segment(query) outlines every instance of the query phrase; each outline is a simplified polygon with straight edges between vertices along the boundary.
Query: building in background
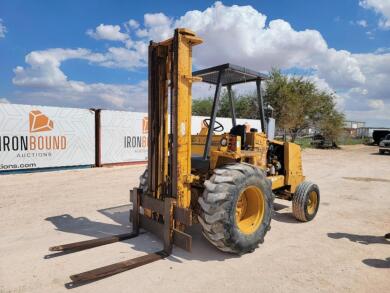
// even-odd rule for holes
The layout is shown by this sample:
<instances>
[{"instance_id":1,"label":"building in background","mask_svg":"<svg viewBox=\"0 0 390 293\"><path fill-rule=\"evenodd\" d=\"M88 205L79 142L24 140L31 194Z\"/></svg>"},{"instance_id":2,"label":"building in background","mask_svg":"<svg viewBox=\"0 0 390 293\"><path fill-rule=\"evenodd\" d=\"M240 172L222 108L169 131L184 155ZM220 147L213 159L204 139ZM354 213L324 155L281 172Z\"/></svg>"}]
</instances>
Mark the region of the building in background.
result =
<instances>
[{"instance_id":1,"label":"building in background","mask_svg":"<svg viewBox=\"0 0 390 293\"><path fill-rule=\"evenodd\" d=\"M358 121L345 121L344 124L344 129L346 134L351 137L358 137L358 129L361 128L365 127L366 122Z\"/></svg>"}]
</instances>

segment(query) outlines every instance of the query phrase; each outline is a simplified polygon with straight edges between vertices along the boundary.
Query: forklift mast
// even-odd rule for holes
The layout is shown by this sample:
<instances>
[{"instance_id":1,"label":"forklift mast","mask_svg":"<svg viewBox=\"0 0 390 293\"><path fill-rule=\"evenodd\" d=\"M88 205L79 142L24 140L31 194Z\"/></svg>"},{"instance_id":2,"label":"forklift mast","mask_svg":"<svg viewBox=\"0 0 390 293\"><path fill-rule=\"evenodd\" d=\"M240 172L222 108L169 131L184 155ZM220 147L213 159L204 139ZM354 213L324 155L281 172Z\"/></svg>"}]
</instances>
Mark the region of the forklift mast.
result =
<instances>
[{"instance_id":1,"label":"forklift mast","mask_svg":"<svg viewBox=\"0 0 390 293\"><path fill-rule=\"evenodd\" d=\"M201 39L192 32L186 29L176 29L173 38L163 42L157 43L151 42L149 48L149 68L148 125L149 129L148 142L148 166L149 174L148 178L149 196L160 199L167 197L176 198L177 207L187 208L190 206L191 194L191 127L192 101L191 90L193 81L202 80L192 76L192 46L202 43ZM170 115L170 130L168 123L168 115Z\"/></svg>"}]
</instances>

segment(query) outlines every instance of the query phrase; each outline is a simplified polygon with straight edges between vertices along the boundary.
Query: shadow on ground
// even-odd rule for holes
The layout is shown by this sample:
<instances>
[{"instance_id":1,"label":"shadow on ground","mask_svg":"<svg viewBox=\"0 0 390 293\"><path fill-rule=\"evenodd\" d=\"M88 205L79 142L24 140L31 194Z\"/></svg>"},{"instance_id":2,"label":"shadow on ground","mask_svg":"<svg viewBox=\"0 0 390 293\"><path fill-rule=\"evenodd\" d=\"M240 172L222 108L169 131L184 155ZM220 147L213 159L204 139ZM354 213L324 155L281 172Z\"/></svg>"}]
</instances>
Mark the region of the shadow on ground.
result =
<instances>
[{"instance_id":1,"label":"shadow on ground","mask_svg":"<svg viewBox=\"0 0 390 293\"><path fill-rule=\"evenodd\" d=\"M373 244L390 244L390 241L386 240L384 236L362 235L355 234L343 233L338 232L336 233L327 233L328 237L335 239L340 239L345 238L353 242L354 242L366 245Z\"/></svg>"},{"instance_id":2,"label":"shadow on ground","mask_svg":"<svg viewBox=\"0 0 390 293\"><path fill-rule=\"evenodd\" d=\"M367 265L372 267L379 268L390 268L390 257L383 260L381 259L364 259L362 262Z\"/></svg>"},{"instance_id":3,"label":"shadow on ground","mask_svg":"<svg viewBox=\"0 0 390 293\"><path fill-rule=\"evenodd\" d=\"M279 211L289 207L289 206L282 204L274 202L274 211Z\"/></svg>"},{"instance_id":4,"label":"shadow on ground","mask_svg":"<svg viewBox=\"0 0 390 293\"><path fill-rule=\"evenodd\" d=\"M46 218L46 220L51 222L55 226L57 230L70 233L74 233L88 236L98 238L105 237L117 234L124 233L128 232L130 228L129 222L116 222L121 225L105 223L93 221L85 217L79 217L75 218L67 213L62 215ZM114 215L117 217L119 215Z\"/></svg>"},{"instance_id":5,"label":"shadow on ground","mask_svg":"<svg viewBox=\"0 0 390 293\"><path fill-rule=\"evenodd\" d=\"M131 232L131 225L129 222L129 213L130 205L125 205L99 210L98 211L115 222L117 224L112 224L93 221L84 217L75 218L71 215L67 214L46 218L46 220L51 222L55 226L58 231L83 235L95 238L107 237L117 234L127 233ZM210 261L222 261L229 258L237 257L235 255L221 252L203 238L200 225L195 225L186 230L192 237L192 252L187 252L179 248L175 248L172 255L168 259L175 262L181 262L180 258L189 260ZM130 244L130 248L147 253L155 252L162 249L162 242L156 237L150 233L145 233L133 238L122 242ZM45 256L45 258L50 258L59 255L63 255L64 253L56 253Z\"/></svg>"},{"instance_id":6,"label":"shadow on ground","mask_svg":"<svg viewBox=\"0 0 390 293\"><path fill-rule=\"evenodd\" d=\"M390 240L386 240L385 236L362 235L353 234L345 233L328 233L328 237L335 239L341 239L345 238L353 242L366 245L373 244L390 244ZM363 263L369 266L377 268L390 268L390 257L383 260L381 259L366 259L362 260ZM388 235L387 233L386 236Z\"/></svg>"},{"instance_id":7,"label":"shadow on ground","mask_svg":"<svg viewBox=\"0 0 390 293\"><path fill-rule=\"evenodd\" d=\"M272 219L277 221L280 222L288 223L297 224L298 222L295 218L291 212L287 211L282 211L285 209L289 207L289 206L275 202L274 205L274 212L272 218Z\"/></svg>"}]
</instances>

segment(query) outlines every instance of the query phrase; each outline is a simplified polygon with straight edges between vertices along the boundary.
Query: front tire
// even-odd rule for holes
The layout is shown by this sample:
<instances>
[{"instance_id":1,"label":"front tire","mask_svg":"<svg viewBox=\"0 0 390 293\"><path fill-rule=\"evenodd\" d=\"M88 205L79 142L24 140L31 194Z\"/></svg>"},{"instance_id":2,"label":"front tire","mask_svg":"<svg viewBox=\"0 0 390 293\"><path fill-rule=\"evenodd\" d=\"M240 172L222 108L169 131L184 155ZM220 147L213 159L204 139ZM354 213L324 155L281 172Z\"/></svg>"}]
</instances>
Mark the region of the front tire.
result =
<instances>
[{"instance_id":1,"label":"front tire","mask_svg":"<svg viewBox=\"0 0 390 293\"><path fill-rule=\"evenodd\" d=\"M299 184L293 197L292 207L293 213L296 219L303 222L307 222L312 220L316 215L318 211L320 200L320 194L319 189L317 185L311 182L307 181L303 181L303 182Z\"/></svg>"},{"instance_id":2,"label":"front tire","mask_svg":"<svg viewBox=\"0 0 390 293\"><path fill-rule=\"evenodd\" d=\"M209 242L222 251L238 254L243 254L252 251L257 248L259 243L262 243L267 232L270 228L271 219L273 208L273 197L272 193L271 182L260 169L252 165L240 163L222 166L214 170L214 175L204 182L205 188L203 195L198 201L202 210L198 217L203 229L203 234Z\"/></svg>"}]
</instances>

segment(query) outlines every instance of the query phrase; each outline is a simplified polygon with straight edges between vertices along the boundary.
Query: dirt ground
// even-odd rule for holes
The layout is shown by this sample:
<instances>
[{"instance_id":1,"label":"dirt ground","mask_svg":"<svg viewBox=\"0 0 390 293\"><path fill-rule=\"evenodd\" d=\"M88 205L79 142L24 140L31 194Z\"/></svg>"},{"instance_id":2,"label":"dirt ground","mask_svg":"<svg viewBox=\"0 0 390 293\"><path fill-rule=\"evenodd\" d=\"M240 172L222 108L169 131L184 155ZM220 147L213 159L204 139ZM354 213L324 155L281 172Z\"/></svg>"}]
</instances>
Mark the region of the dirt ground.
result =
<instances>
[{"instance_id":1,"label":"dirt ground","mask_svg":"<svg viewBox=\"0 0 390 293\"><path fill-rule=\"evenodd\" d=\"M203 238L198 227L192 228L193 244L193 253L188 253L176 247L169 258L89 284L69 289L70 275L158 250L162 244L149 234L144 234L134 239L79 252L53 257L49 256L48 246L106 236L129 231L128 216L129 188L137 185L144 166L86 169L0 176L0 292L114 292L198 292L280 292L284 291L365 292L390 292L390 243L383 238L384 233L390 233L390 156L377 155L377 147L359 145L346 147L341 150L318 150L308 149L303 152L304 171L308 179L318 184L321 192L321 203L319 213L314 221L307 223L298 223L291 215L291 202L277 201L271 229L262 245L253 253L239 257L219 252Z\"/></svg>"}]
</instances>

